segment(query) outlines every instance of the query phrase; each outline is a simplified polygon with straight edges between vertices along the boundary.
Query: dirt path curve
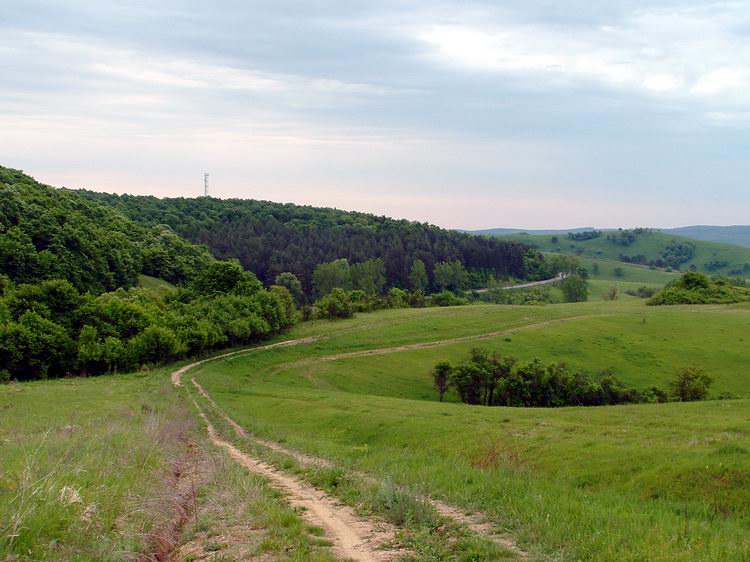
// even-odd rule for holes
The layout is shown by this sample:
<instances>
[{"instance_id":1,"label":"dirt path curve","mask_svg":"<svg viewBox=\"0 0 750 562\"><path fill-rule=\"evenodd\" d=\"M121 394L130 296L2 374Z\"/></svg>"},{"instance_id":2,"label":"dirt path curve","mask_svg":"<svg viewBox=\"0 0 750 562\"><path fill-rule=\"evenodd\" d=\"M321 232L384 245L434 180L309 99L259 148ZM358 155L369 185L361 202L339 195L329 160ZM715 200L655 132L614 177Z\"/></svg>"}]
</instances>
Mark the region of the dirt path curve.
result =
<instances>
[{"instance_id":1,"label":"dirt path curve","mask_svg":"<svg viewBox=\"0 0 750 562\"><path fill-rule=\"evenodd\" d=\"M258 351L304 344L317 341L322 338L315 336L293 340L289 340L267 345L243 349L207 358L187 365L175 371L171 375L171 381L174 386L181 387L181 380L183 375L188 371L204 363L218 360L222 360L232 356L242 355Z\"/></svg>"},{"instance_id":2,"label":"dirt path curve","mask_svg":"<svg viewBox=\"0 0 750 562\"><path fill-rule=\"evenodd\" d=\"M383 522L375 522L358 517L350 507L338 503L324 493L300 480L246 454L230 443L222 439L194 398L193 403L206 425L209 438L214 445L227 451L231 457L251 471L268 479L273 486L285 493L290 505L303 509L302 517L310 524L321 527L326 531L326 537L333 543L332 550L336 556L361 562L378 562L391 560L406 553L402 550L390 550L384 547L388 542L392 542L396 534L395 528ZM173 372L170 379L176 387L181 386L184 374L191 369L208 361L217 360L253 351L313 342L318 338L303 338L260 347L232 352L189 364ZM246 432L235 422L225 415L237 434L249 438ZM197 387L200 393L218 409L217 405L201 387Z\"/></svg>"},{"instance_id":3,"label":"dirt path curve","mask_svg":"<svg viewBox=\"0 0 750 562\"><path fill-rule=\"evenodd\" d=\"M252 471L264 476L289 494L290 503L307 509L312 524L323 526L334 544L334 549L339 555L360 561L372 561L391 560L397 553L379 549L383 542L394 536L395 528L386 529L383 523L377 528L373 523L357 517L350 508L336 503L329 497L313 487L264 463L245 454L229 442L222 440L197 403L192 400L207 426L210 439L215 445L224 449L236 460ZM433 341L344 353L318 358L314 361L332 361L345 358L378 355L448 345L455 343L493 338L518 332L593 317L589 315L563 318L519 326L498 331ZM420 498L429 503L443 516L456 522L485 537L512 552L520 559L527 559L529 554L516 545L512 539L495 531L493 525L485 514L459 508L429 497ZM192 382L198 391L217 411L241 438L250 440L293 458L302 464L334 467L334 463L291 450L277 443L258 438L247 433L244 428L224 412L199 383L192 377ZM235 351L191 363L171 373L171 381L177 387L181 386L183 376L192 369L204 363L268 349L312 343L321 339L314 336Z\"/></svg>"},{"instance_id":4,"label":"dirt path curve","mask_svg":"<svg viewBox=\"0 0 750 562\"><path fill-rule=\"evenodd\" d=\"M609 314L601 314L597 315L591 315L567 317L513 327L498 331L481 334L477 334L433 341L415 343L389 347L349 352L325 356L311 361L334 361L344 359L370 356L394 353L411 350L445 346L470 341L476 341L510 335L516 333L578 320L609 316Z\"/></svg>"},{"instance_id":5,"label":"dirt path curve","mask_svg":"<svg viewBox=\"0 0 750 562\"><path fill-rule=\"evenodd\" d=\"M428 496L419 496L418 499L431 505L440 515L457 523L505 548L521 560L527 559L529 555L507 536L497 532L486 514L456 507ZM327 468L337 468L336 464L328 460L308 455L288 448L276 442L266 440L250 434L239 424L228 415L210 396L199 382L194 377L190 379L198 392L206 399L232 428L237 436L243 439L254 442L282 454L292 458L304 466L315 466ZM352 471L357 476L371 483L379 483L376 479L366 474Z\"/></svg>"}]
</instances>

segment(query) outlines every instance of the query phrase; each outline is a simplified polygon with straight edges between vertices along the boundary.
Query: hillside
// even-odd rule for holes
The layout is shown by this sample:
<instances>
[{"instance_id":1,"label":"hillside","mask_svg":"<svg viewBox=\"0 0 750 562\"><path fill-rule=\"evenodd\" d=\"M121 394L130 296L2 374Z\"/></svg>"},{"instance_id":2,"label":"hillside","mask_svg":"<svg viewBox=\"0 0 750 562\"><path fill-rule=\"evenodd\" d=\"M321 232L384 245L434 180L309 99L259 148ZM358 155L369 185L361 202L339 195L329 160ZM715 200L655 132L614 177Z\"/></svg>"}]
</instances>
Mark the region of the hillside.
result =
<instances>
[{"instance_id":1,"label":"hillside","mask_svg":"<svg viewBox=\"0 0 750 562\"><path fill-rule=\"evenodd\" d=\"M97 293L135 286L141 273L176 283L190 279L214 259L206 248L188 243L163 226L143 226L132 221L116 210L95 201L82 198L72 192L40 184L20 171L0 166L0 275L7 275L11 281L19 283L34 283L42 280L63 279L71 282L78 291Z\"/></svg>"},{"instance_id":2,"label":"hillside","mask_svg":"<svg viewBox=\"0 0 750 562\"><path fill-rule=\"evenodd\" d=\"M387 285L408 287L410 269L415 259L420 259L425 263L431 283L434 263L458 260L468 269L486 277L490 274L523 278L526 246L517 242L479 237L440 228L432 225L355 212L254 200L202 198L181 198L161 199L146 196L114 195L88 191L78 191L85 199L105 203L141 224L146 225L166 224L180 235L193 242L206 244L217 258L236 258L266 284L271 284L278 273L289 271L298 276L307 292L311 291L313 271L318 264L344 258L353 264L377 257L384 260Z\"/></svg>"},{"instance_id":3,"label":"hillside","mask_svg":"<svg viewBox=\"0 0 750 562\"><path fill-rule=\"evenodd\" d=\"M720 226L698 225L667 229L661 229L661 232L673 235L683 236L700 240L733 244L748 247L750 247L750 226L746 225Z\"/></svg>"},{"instance_id":4,"label":"hillside","mask_svg":"<svg viewBox=\"0 0 750 562\"><path fill-rule=\"evenodd\" d=\"M557 252L577 254L583 257L621 261L632 264L684 270L696 270L713 275L717 274L745 277L750 276L750 249L734 245L696 240L646 229L605 231L595 238L593 234L582 233L567 235L537 235L517 234L500 237L507 240L523 242L547 252Z\"/></svg>"},{"instance_id":5,"label":"hillside","mask_svg":"<svg viewBox=\"0 0 750 562\"><path fill-rule=\"evenodd\" d=\"M471 234L484 235L508 235L524 233L534 235L564 235L570 232L574 233L578 232L593 231L594 227L580 227L582 228L562 229L531 229L509 228L494 228L465 231Z\"/></svg>"},{"instance_id":6,"label":"hillside","mask_svg":"<svg viewBox=\"0 0 750 562\"><path fill-rule=\"evenodd\" d=\"M726 333L744 329L749 317L748 307L646 307L633 300L538 307L471 306L455 310L435 309L389 311L338 324L306 323L298 326L289 337L324 336L315 343L257 352L203 366L193 374L209 397L185 385L231 439L235 430L221 419L225 415L273 446L278 464L278 446L335 463L337 480L329 487L340 492L344 501L367 502L367 492L355 489L351 481L364 472L370 489L382 482L396 483L406 495L435 497L466 512L483 513L494 529L503 529L505 541L527 551L529 560L745 560L750 548L746 531L750 508L747 484L747 433L737 429L746 423L749 401L743 400L573 408L519 408L466 406L450 396L441 404L431 383L430 370L440 360L460 361L472 347L479 346L523 359L557 360L592 372L609 368L624 381L640 388L666 384L680 365L700 365L715 377L714 396L725 392L748 397L741 349L725 350ZM259 456L255 437L238 441L245 451ZM501 557L475 556L475 560L497 560Z\"/></svg>"}]
</instances>

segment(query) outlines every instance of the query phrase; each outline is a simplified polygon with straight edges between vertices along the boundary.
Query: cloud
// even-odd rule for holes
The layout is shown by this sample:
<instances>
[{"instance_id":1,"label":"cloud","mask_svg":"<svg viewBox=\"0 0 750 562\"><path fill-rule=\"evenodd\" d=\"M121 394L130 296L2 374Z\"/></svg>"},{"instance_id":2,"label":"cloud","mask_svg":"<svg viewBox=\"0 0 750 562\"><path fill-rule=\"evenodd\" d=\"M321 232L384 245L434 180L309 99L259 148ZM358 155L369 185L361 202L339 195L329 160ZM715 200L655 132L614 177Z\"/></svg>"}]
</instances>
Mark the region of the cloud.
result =
<instances>
[{"instance_id":1,"label":"cloud","mask_svg":"<svg viewBox=\"0 0 750 562\"><path fill-rule=\"evenodd\" d=\"M750 201L744 180L750 172L746 151L750 140L750 4L747 0L708 3L697 0L615 0L604 2L529 0L517 3L431 0L336 3L262 0L253 3L146 0L59 3L52 0L9 0L0 6L0 65L4 70L0 103L0 148L5 164L24 168L49 182L165 195L190 193L208 169L216 195L272 198L371 210L455 226L572 226L571 221L612 226L611 216L624 224L687 222L688 211L714 213L705 222L739 222ZM710 205L722 197L732 204Z\"/></svg>"},{"instance_id":2,"label":"cloud","mask_svg":"<svg viewBox=\"0 0 750 562\"><path fill-rule=\"evenodd\" d=\"M409 31L414 37L429 47L426 57L434 62L471 72L499 73L541 84L565 85L582 90L598 84L616 91L627 91L646 96L668 97L689 104L698 102L710 105L730 103L736 106L750 107L750 44L745 35L734 33L739 22L750 22L750 5L745 2L709 4L703 8L682 7L636 10L620 19L586 26L568 26L551 23L518 24L512 20L468 23L419 25Z\"/></svg>"}]
</instances>

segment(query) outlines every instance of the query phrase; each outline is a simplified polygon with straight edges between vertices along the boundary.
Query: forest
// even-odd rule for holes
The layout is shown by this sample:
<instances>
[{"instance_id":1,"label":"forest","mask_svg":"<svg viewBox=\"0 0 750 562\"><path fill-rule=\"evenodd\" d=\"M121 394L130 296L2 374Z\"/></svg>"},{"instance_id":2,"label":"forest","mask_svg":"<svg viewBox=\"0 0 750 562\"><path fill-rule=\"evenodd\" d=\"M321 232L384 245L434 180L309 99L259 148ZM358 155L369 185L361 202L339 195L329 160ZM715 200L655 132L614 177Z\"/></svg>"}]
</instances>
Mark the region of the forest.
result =
<instances>
[{"instance_id":1,"label":"forest","mask_svg":"<svg viewBox=\"0 0 750 562\"><path fill-rule=\"evenodd\" d=\"M426 294L438 290L431 303L443 307L467 302L451 292L479 286L497 275L522 277L545 275L547 265L542 254L529 255L523 244L461 234L424 224L333 210L263 202L204 198L160 200L152 197L117 196L55 188L41 184L17 169L0 168L0 380L28 380L77 374L91 375L132 370L230 346L245 344L280 333L302 317L338 318L351 316L353 312L426 305ZM156 291L137 286L142 274L177 285Z\"/></svg>"},{"instance_id":2,"label":"forest","mask_svg":"<svg viewBox=\"0 0 750 562\"><path fill-rule=\"evenodd\" d=\"M80 292L100 293L135 286L140 273L158 277L172 283L181 283L191 279L214 259L206 247L190 244L163 225L141 226L109 207L80 197L76 193L43 185L19 171L0 166L0 273L16 283L31 283L47 279L66 279Z\"/></svg>"},{"instance_id":3,"label":"forest","mask_svg":"<svg viewBox=\"0 0 750 562\"><path fill-rule=\"evenodd\" d=\"M434 278L435 264L459 261L470 274L478 275L482 278L510 276L525 278L524 259L528 247L520 243L450 231L425 223L413 222L356 212L253 200L202 198L178 198L164 199L148 196L114 195L82 190L77 192L88 200L106 203L141 225L152 227L163 223L190 242L207 245L217 258L236 258L265 284L270 285L279 273L290 272L298 277L306 294L314 292L313 273L318 264L344 259L353 264L380 258L385 268L385 282L388 287L409 288L414 259L422 261L426 267L430 289L440 289L440 281Z\"/></svg>"}]
</instances>

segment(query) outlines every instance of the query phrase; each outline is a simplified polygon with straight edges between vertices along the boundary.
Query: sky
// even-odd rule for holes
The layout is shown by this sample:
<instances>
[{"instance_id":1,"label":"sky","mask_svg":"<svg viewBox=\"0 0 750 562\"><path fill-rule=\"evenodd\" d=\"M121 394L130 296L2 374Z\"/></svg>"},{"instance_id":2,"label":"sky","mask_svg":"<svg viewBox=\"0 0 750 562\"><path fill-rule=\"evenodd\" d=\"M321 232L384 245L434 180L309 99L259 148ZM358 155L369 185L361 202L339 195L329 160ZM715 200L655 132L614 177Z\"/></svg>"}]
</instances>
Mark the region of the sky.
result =
<instances>
[{"instance_id":1,"label":"sky","mask_svg":"<svg viewBox=\"0 0 750 562\"><path fill-rule=\"evenodd\" d=\"M203 172L210 172L210 195L330 206L428 222L451 228L671 227L692 224L747 224L750 207L750 1L527 0L523 2L412 0L285 1L101 0L4 0L0 5L0 164L23 170L49 185L162 196L196 196L203 193Z\"/></svg>"}]
</instances>

